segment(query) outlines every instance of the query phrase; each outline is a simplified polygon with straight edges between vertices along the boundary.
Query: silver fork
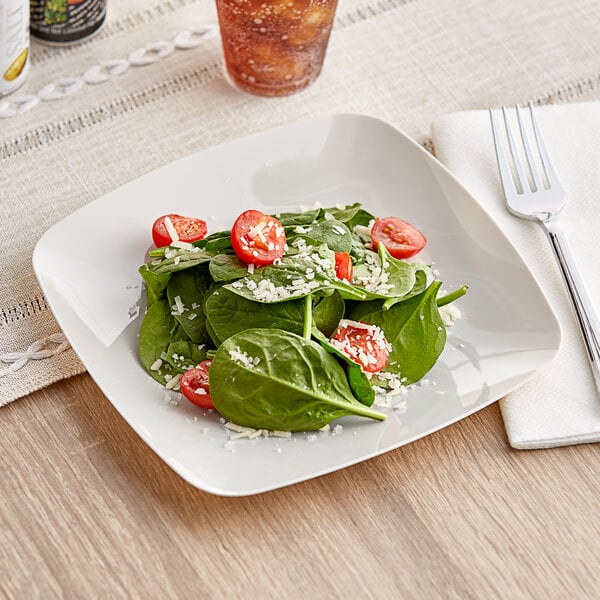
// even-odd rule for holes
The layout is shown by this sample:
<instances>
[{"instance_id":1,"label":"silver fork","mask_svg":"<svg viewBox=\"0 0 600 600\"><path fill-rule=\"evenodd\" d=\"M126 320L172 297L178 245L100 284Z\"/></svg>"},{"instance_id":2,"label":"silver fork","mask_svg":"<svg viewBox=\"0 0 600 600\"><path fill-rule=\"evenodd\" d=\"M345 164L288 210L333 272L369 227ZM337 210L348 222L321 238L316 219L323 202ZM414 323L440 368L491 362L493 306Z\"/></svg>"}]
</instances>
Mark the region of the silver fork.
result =
<instances>
[{"instance_id":1,"label":"silver fork","mask_svg":"<svg viewBox=\"0 0 600 600\"><path fill-rule=\"evenodd\" d=\"M566 202L566 195L549 157L530 102L528 111L535 142L536 156L525 127L522 108L515 106L522 151L520 154L512 129L507 108L502 108L503 125L508 143L508 154L501 138L501 130L497 125L493 110L489 111L498 165L507 207L510 212L516 216L534 221L541 225L550 243L564 280L573 309L577 318L585 345L596 387L600 393L600 329L599 320L579 272L564 232L554 226L553 218L562 210Z\"/></svg>"}]
</instances>

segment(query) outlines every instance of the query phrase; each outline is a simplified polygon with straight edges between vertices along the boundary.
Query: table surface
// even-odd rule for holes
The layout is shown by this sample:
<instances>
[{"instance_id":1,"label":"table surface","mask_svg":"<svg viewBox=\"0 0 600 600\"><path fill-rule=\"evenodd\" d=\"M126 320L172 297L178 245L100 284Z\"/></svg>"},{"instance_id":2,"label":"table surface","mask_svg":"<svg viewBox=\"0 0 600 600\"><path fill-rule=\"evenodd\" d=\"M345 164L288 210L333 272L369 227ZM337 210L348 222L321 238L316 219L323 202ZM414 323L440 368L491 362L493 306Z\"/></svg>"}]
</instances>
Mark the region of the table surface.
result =
<instances>
[{"instance_id":1,"label":"table surface","mask_svg":"<svg viewBox=\"0 0 600 600\"><path fill-rule=\"evenodd\" d=\"M497 404L405 447L332 474L261 495L239 498L216 497L193 488L173 472L141 441L86 374L64 380L3 408L0 423L0 448L2 476L0 588L7 597L58 597L189 597L190 592L201 598L248 597L507 598L596 598L600 581L600 523L598 507L598 470L600 446L592 444L538 451L515 451L508 446Z\"/></svg>"},{"instance_id":2,"label":"table surface","mask_svg":"<svg viewBox=\"0 0 600 600\"><path fill-rule=\"evenodd\" d=\"M257 496L225 499L199 491L182 480L140 440L86 373L59 381L3 407L0 412L0 530L0 596L10 598L271 598L600 598L600 513L598 506L599 444L536 451L515 451L509 446L497 404L431 435L381 456L325 476ZM546 103L600 99L599 4L593 0L488 0L484 5L474 0L345 0L340 7L323 77L306 92L277 102L233 93L221 76L219 40L207 41L195 49L182 49L148 66L131 66L124 75L105 74L106 83L91 83L54 101L46 84L73 74L96 74L106 58L123 57L155 40L170 39L193 23L215 22L212 3L201 0L111 2L110 22L94 40L69 49L33 46L31 74L20 94L38 94L36 105L29 95L29 111L0 123L0 207L16 219L13 198L33 199L36 234L84 204L167 162L232 138L297 119L330 112L366 112L389 121L426 146L432 119L448 112L527 102ZM20 350L58 330L31 271L31 229L12 227L3 241L0 286L0 353ZM12 378L14 390L30 390L83 369L71 352L48 360L31 361Z\"/></svg>"}]
</instances>

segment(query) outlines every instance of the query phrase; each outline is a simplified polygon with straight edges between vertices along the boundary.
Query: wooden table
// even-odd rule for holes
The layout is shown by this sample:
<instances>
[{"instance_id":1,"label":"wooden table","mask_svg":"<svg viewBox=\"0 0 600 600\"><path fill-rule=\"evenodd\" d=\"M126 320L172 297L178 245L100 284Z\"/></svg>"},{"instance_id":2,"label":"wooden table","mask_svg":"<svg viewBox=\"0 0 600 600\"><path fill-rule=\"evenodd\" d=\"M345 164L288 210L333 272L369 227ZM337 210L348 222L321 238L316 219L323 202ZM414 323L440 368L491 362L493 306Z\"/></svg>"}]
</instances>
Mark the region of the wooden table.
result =
<instances>
[{"instance_id":1,"label":"wooden table","mask_svg":"<svg viewBox=\"0 0 600 600\"><path fill-rule=\"evenodd\" d=\"M0 447L2 477L0 591L7 598L488 598L599 598L600 590L600 515L598 497L600 445L585 445L538 451L514 451L507 442L497 404L433 435L382 456L326 476L269 493L245 498L221 498L196 490L173 472L138 438L86 374L59 383L2 408Z\"/></svg>"}]
</instances>

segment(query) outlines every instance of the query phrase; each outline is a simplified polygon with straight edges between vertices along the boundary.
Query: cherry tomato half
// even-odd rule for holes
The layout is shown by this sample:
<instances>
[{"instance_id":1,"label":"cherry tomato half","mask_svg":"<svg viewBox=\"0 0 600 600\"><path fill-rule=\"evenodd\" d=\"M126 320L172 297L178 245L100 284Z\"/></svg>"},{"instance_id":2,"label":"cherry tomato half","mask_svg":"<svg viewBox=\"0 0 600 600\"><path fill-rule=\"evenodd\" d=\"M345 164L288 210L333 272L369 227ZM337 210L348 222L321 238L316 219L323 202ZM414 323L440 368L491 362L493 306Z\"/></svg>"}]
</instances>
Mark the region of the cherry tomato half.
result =
<instances>
[{"instance_id":1,"label":"cherry tomato half","mask_svg":"<svg viewBox=\"0 0 600 600\"><path fill-rule=\"evenodd\" d=\"M209 390L209 371L212 360L208 359L203 361L196 367L188 370L182 375L179 382L181 391L186 399L196 405L206 409L214 409L214 405Z\"/></svg>"},{"instance_id":2,"label":"cherry tomato half","mask_svg":"<svg viewBox=\"0 0 600 600\"><path fill-rule=\"evenodd\" d=\"M246 263L260 266L271 264L274 260L283 256L285 250L286 238L284 229L280 222L275 218L256 210L247 210L239 215L232 227L231 237L233 249L240 260Z\"/></svg>"},{"instance_id":3,"label":"cherry tomato half","mask_svg":"<svg viewBox=\"0 0 600 600\"><path fill-rule=\"evenodd\" d=\"M360 364L365 371L374 373L382 370L388 364L389 345L379 327L365 323L347 320L342 320L334 335L334 345L356 363Z\"/></svg>"},{"instance_id":4,"label":"cherry tomato half","mask_svg":"<svg viewBox=\"0 0 600 600\"><path fill-rule=\"evenodd\" d=\"M159 217L154 223L152 229L152 235L154 243L157 247L169 246L173 241L164 220L168 217L171 221L178 236L180 241L186 242L190 243L204 238L207 233L207 227L206 222L198 218L192 217L187 217L175 214L170 214Z\"/></svg>"},{"instance_id":5,"label":"cherry tomato half","mask_svg":"<svg viewBox=\"0 0 600 600\"><path fill-rule=\"evenodd\" d=\"M401 259L412 257L423 249L426 244L426 239L424 235L409 223L396 217L385 217L375 221L371 231L371 235L373 246L376 250L379 243L383 243L390 255L396 258Z\"/></svg>"},{"instance_id":6,"label":"cherry tomato half","mask_svg":"<svg viewBox=\"0 0 600 600\"><path fill-rule=\"evenodd\" d=\"M336 277L341 280L348 282L352 281L353 266L352 259L349 253L345 252L335 252L335 269Z\"/></svg>"}]
</instances>

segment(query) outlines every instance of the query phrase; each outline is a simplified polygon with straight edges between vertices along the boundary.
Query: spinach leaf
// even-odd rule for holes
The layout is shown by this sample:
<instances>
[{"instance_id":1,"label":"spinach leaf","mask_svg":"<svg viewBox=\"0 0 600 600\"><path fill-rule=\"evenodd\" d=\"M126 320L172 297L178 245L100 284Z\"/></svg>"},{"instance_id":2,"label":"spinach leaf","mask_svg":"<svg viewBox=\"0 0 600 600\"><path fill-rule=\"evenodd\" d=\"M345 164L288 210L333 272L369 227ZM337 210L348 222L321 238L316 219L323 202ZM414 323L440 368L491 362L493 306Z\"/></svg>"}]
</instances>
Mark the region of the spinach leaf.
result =
<instances>
[{"instance_id":1,"label":"spinach leaf","mask_svg":"<svg viewBox=\"0 0 600 600\"><path fill-rule=\"evenodd\" d=\"M353 230L355 226L359 226L368 227L370 223L374 222L376 218L373 214L361 208L351 220L347 222L347 226L352 230Z\"/></svg>"},{"instance_id":2,"label":"spinach leaf","mask_svg":"<svg viewBox=\"0 0 600 600\"><path fill-rule=\"evenodd\" d=\"M352 235L349 229L342 223L336 220L326 220L312 227L309 233L310 237L318 242L327 244L328 247L335 252L350 252L352 245Z\"/></svg>"},{"instance_id":3,"label":"spinach leaf","mask_svg":"<svg viewBox=\"0 0 600 600\"><path fill-rule=\"evenodd\" d=\"M366 251L364 261L355 266L353 276L353 283L366 291L370 299L383 298L400 298L409 293L414 286L416 281L415 270L411 263L392 257L383 244L379 244L377 255L370 251Z\"/></svg>"},{"instance_id":4,"label":"spinach leaf","mask_svg":"<svg viewBox=\"0 0 600 600\"><path fill-rule=\"evenodd\" d=\"M341 361L346 370L350 387L356 399L366 406L372 406L375 397L375 393L368 377L359 364L353 361L346 355L330 344L329 339L313 327L312 334L326 351L335 356Z\"/></svg>"},{"instance_id":5,"label":"spinach leaf","mask_svg":"<svg viewBox=\"0 0 600 600\"><path fill-rule=\"evenodd\" d=\"M363 261L367 250L364 244L356 234L352 233L352 241L351 248L349 252L353 261L355 265Z\"/></svg>"},{"instance_id":6,"label":"spinach leaf","mask_svg":"<svg viewBox=\"0 0 600 600\"><path fill-rule=\"evenodd\" d=\"M193 245L199 248L205 248L210 247L212 248L227 247L227 241L230 245L231 237L231 230L221 230L223 231L218 231L206 236L202 239L192 243Z\"/></svg>"},{"instance_id":7,"label":"spinach leaf","mask_svg":"<svg viewBox=\"0 0 600 600\"><path fill-rule=\"evenodd\" d=\"M337 220L346 224L350 231L357 225L368 226L371 221L375 219L374 215L361 208L361 203L357 203L347 206L342 209L325 209L325 211L332 215Z\"/></svg>"},{"instance_id":8,"label":"spinach leaf","mask_svg":"<svg viewBox=\"0 0 600 600\"><path fill-rule=\"evenodd\" d=\"M172 273L190 268L210 261L213 255L209 253L206 250L195 247L193 250L188 250L178 249L167 253L164 258L158 259L156 264L150 262L149 269L153 274L159 274Z\"/></svg>"},{"instance_id":9,"label":"spinach leaf","mask_svg":"<svg viewBox=\"0 0 600 600\"><path fill-rule=\"evenodd\" d=\"M382 329L387 340L393 347L386 371L397 373L403 377L403 382L407 385L421 379L433 366L443 350L446 339L446 332L436 302L437 293L442 283L436 279L425 291L402 302L395 304L386 311L383 307L383 301L379 300L355 304L348 318L377 325Z\"/></svg>"},{"instance_id":10,"label":"spinach leaf","mask_svg":"<svg viewBox=\"0 0 600 600\"><path fill-rule=\"evenodd\" d=\"M206 300L205 311L212 330L220 343L235 334L250 328L274 328L283 329L301 335L303 330L303 323L304 311L302 301L293 301L276 304L268 304L252 301L229 290L225 286L210 295Z\"/></svg>"},{"instance_id":11,"label":"spinach leaf","mask_svg":"<svg viewBox=\"0 0 600 600\"><path fill-rule=\"evenodd\" d=\"M168 347L166 353L166 361L178 372L182 373L186 371L190 368L196 367L199 363L207 358L208 348L203 344L198 345L188 340L177 340L171 342Z\"/></svg>"},{"instance_id":12,"label":"spinach leaf","mask_svg":"<svg viewBox=\"0 0 600 600\"><path fill-rule=\"evenodd\" d=\"M218 282L227 281L225 282L236 280L248 275L248 265L239 259L237 256L228 254L218 254L212 258L209 264L209 270L213 280Z\"/></svg>"},{"instance_id":13,"label":"spinach leaf","mask_svg":"<svg viewBox=\"0 0 600 600\"><path fill-rule=\"evenodd\" d=\"M232 292L225 288L221 288L206 298L205 307L206 317L212 333L219 343L239 332L251 328L274 328L286 330L299 335L303 334L304 305L301 299L275 304L267 304L253 301ZM313 309L313 319L316 327L328 335L336 328L344 312L344 303L339 294L333 294L328 297L318 298Z\"/></svg>"},{"instance_id":14,"label":"spinach leaf","mask_svg":"<svg viewBox=\"0 0 600 600\"><path fill-rule=\"evenodd\" d=\"M249 329L230 337L220 346L215 355L209 373L211 396L218 412L228 419L240 425L262 429L294 431L318 430L333 420L346 415L362 416L379 420L385 419L385 415L363 405L354 398L343 369L334 358L318 344L289 332L276 329Z\"/></svg>"},{"instance_id":15,"label":"spinach leaf","mask_svg":"<svg viewBox=\"0 0 600 600\"><path fill-rule=\"evenodd\" d=\"M396 303L405 301L409 298L422 293L427 287L428 275L430 271L428 266L418 263L410 263L415 271L415 283L412 289L408 293L401 297L388 298L383 305L384 310L387 310ZM440 306L439 302L437 306Z\"/></svg>"},{"instance_id":16,"label":"spinach leaf","mask_svg":"<svg viewBox=\"0 0 600 600\"><path fill-rule=\"evenodd\" d=\"M143 264L138 270L146 284L147 308L164 297L167 286L170 279L170 273L158 274L150 270L149 264Z\"/></svg>"},{"instance_id":17,"label":"spinach leaf","mask_svg":"<svg viewBox=\"0 0 600 600\"><path fill-rule=\"evenodd\" d=\"M164 386L169 378L177 373L170 364L163 359L169 346L171 338L171 333L175 326L175 320L171 315L170 307L167 300L163 299L154 303L148 308L141 325L138 348L140 359L149 374ZM150 368L159 362L161 363L159 368Z\"/></svg>"},{"instance_id":18,"label":"spinach leaf","mask_svg":"<svg viewBox=\"0 0 600 600\"><path fill-rule=\"evenodd\" d=\"M335 261L334 252L330 250L323 243L320 247L301 252L295 255L283 257L278 265L266 266L256 270L254 274L245 277L225 286L229 290L250 300L267 303L277 303L294 299L305 298L308 294L322 291L328 293L332 290L336 290L340 292L343 298L363 300L367 297L367 293L359 288L340 280L335 276L334 265Z\"/></svg>"},{"instance_id":19,"label":"spinach leaf","mask_svg":"<svg viewBox=\"0 0 600 600\"><path fill-rule=\"evenodd\" d=\"M322 213L322 209L317 209L309 211L290 213L281 213L272 216L278 219L281 224L285 228L289 227L309 225L315 222Z\"/></svg>"},{"instance_id":20,"label":"spinach leaf","mask_svg":"<svg viewBox=\"0 0 600 600\"><path fill-rule=\"evenodd\" d=\"M225 250L232 250L232 245L231 238L222 238L210 241L205 245L205 249L210 252L221 252Z\"/></svg>"},{"instance_id":21,"label":"spinach leaf","mask_svg":"<svg viewBox=\"0 0 600 600\"><path fill-rule=\"evenodd\" d=\"M206 330L205 317L203 305L205 296L209 290L210 282L210 276L202 270L196 269L190 269L174 273L171 278L167 287L167 296L170 306L171 312L190 340L196 343L205 342L209 339ZM177 310L177 298L179 298L179 304L184 307L180 314Z\"/></svg>"},{"instance_id":22,"label":"spinach leaf","mask_svg":"<svg viewBox=\"0 0 600 600\"><path fill-rule=\"evenodd\" d=\"M313 323L324 335L328 337L334 332L344 315L345 309L345 303L338 291L334 291L332 294L314 299L312 313Z\"/></svg>"},{"instance_id":23,"label":"spinach leaf","mask_svg":"<svg viewBox=\"0 0 600 600\"><path fill-rule=\"evenodd\" d=\"M206 326L207 332L214 346L217 347L220 345L221 341L215 332L208 318L206 320Z\"/></svg>"}]
</instances>

